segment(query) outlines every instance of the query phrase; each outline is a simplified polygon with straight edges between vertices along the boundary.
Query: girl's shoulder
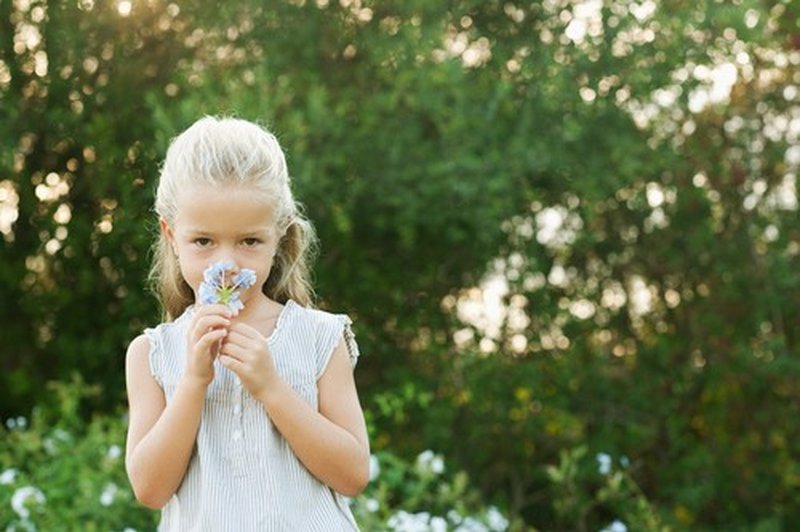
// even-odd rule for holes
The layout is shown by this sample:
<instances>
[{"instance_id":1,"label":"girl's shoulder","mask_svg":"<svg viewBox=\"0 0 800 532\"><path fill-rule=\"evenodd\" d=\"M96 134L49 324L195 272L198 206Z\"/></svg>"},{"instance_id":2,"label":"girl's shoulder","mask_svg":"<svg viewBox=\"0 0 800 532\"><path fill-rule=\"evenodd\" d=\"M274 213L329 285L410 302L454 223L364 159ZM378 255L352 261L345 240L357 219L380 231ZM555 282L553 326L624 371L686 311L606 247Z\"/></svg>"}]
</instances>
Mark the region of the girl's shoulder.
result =
<instances>
[{"instance_id":1,"label":"girl's shoulder","mask_svg":"<svg viewBox=\"0 0 800 532\"><path fill-rule=\"evenodd\" d=\"M163 322L152 327L145 328L142 335L149 341L150 354L151 358L158 352L170 347L182 345L185 337L186 326L190 319L193 308L189 306L183 314L176 319L172 321Z\"/></svg>"},{"instance_id":2,"label":"girl's shoulder","mask_svg":"<svg viewBox=\"0 0 800 532\"><path fill-rule=\"evenodd\" d=\"M347 314L331 312L315 308L304 307L290 300L288 304L294 307L290 310L296 319L295 325L303 326L307 333L311 332L315 339L319 368L324 369L335 347L343 341L347 349L352 365L355 366L359 356L359 352L354 333L351 328L353 322Z\"/></svg>"},{"instance_id":3,"label":"girl's shoulder","mask_svg":"<svg viewBox=\"0 0 800 532\"><path fill-rule=\"evenodd\" d=\"M136 360L143 357L147 357L150 350L150 346L151 342L147 333L143 332L134 338L128 345L126 353L126 357L128 361Z\"/></svg>"},{"instance_id":4,"label":"girl's shoulder","mask_svg":"<svg viewBox=\"0 0 800 532\"><path fill-rule=\"evenodd\" d=\"M152 327L144 328L143 335L150 339L151 343L155 338L170 334L176 331L182 331L186 323L190 318L194 307L190 306L177 318L175 320L162 322Z\"/></svg>"},{"instance_id":5,"label":"girl's shoulder","mask_svg":"<svg viewBox=\"0 0 800 532\"><path fill-rule=\"evenodd\" d=\"M176 382L183 371L183 351L185 347L186 327L190 320L193 309L189 306L183 314L173 321L163 322L153 327L144 329L143 333L140 337L146 338L148 345L146 355L139 355L147 358L150 372L158 384L164 388L164 382Z\"/></svg>"}]
</instances>

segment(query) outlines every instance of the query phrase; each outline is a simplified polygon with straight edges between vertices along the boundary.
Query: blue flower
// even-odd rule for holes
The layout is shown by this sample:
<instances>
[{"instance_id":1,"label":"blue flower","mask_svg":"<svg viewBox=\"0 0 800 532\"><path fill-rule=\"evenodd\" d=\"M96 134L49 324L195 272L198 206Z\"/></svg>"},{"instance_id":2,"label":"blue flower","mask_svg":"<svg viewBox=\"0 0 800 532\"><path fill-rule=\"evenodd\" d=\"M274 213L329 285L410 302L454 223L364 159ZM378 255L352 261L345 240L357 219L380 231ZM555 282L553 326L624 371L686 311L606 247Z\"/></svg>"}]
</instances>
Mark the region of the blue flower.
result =
<instances>
[{"instance_id":1,"label":"blue flower","mask_svg":"<svg viewBox=\"0 0 800 532\"><path fill-rule=\"evenodd\" d=\"M241 301L240 294L237 290L231 293L229 300L227 304L231 310L236 311L243 309L245 305Z\"/></svg>"},{"instance_id":2,"label":"blue flower","mask_svg":"<svg viewBox=\"0 0 800 532\"><path fill-rule=\"evenodd\" d=\"M201 304L208 304L221 303L227 305L233 312L244 308L241 298L240 290L246 289L254 285L257 279L255 271L251 269L240 269L231 280L231 275L236 268L235 264L229 261L222 261L211 264L204 272L204 279L199 288L199 298Z\"/></svg>"},{"instance_id":3,"label":"blue flower","mask_svg":"<svg viewBox=\"0 0 800 532\"><path fill-rule=\"evenodd\" d=\"M204 282L200 284L199 293L199 299L202 304L213 304L219 302L219 296L217 291L217 287L208 282Z\"/></svg>"},{"instance_id":4,"label":"blue flower","mask_svg":"<svg viewBox=\"0 0 800 532\"><path fill-rule=\"evenodd\" d=\"M220 261L210 265L204 272L204 281L213 284L217 284L224 279L226 272L234 269L235 265L229 261Z\"/></svg>"},{"instance_id":5,"label":"blue flower","mask_svg":"<svg viewBox=\"0 0 800 532\"><path fill-rule=\"evenodd\" d=\"M249 287L255 284L256 280L256 274L254 270L248 269L243 269L238 272L234 278L234 285L244 287Z\"/></svg>"}]
</instances>

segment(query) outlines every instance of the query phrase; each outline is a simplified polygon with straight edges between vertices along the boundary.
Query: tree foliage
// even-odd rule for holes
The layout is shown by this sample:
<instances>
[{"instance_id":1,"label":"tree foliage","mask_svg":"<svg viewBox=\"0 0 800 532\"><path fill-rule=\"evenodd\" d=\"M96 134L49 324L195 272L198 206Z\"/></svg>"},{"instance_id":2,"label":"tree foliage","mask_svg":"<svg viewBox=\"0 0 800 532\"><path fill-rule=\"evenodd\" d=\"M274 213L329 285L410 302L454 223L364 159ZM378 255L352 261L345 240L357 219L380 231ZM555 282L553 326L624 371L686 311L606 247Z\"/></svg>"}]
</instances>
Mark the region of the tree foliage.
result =
<instances>
[{"instance_id":1,"label":"tree foliage","mask_svg":"<svg viewBox=\"0 0 800 532\"><path fill-rule=\"evenodd\" d=\"M89 382L103 383L105 409L122 401L124 349L131 337L158 319L154 298L143 288L155 222L150 206L158 165L170 138L203 114L233 113L272 126L286 148L295 189L320 233L322 249L315 273L321 306L353 314L364 357L357 373L376 447L411 456L426 448L439 449L468 471L488 498L543 529L598 529L623 510L608 502L570 505L548 474L569 455L579 472L560 476L571 495L594 493L594 455L607 452L630 460L629 474L664 522L680 527L779 526L797 520L798 385L798 227L796 175L800 159L800 10L792 1L542 1L531 2L300 0L265 3L57 2L0 0L0 169L0 315L2 410L7 416L27 409L44 383L79 370ZM500 278L505 288L498 313L477 319L468 312L486 276Z\"/></svg>"}]
</instances>

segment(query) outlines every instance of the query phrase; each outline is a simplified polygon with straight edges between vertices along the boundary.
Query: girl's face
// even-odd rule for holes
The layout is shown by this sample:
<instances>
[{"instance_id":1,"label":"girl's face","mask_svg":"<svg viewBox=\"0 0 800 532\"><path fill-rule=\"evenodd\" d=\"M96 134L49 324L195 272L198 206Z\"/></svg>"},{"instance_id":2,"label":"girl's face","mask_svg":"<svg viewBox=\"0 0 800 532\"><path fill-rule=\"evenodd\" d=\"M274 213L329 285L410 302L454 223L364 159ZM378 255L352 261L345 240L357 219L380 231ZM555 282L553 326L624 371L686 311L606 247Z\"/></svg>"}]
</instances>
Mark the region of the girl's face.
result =
<instances>
[{"instance_id":1,"label":"girl's face","mask_svg":"<svg viewBox=\"0 0 800 532\"><path fill-rule=\"evenodd\" d=\"M271 208L264 195L243 187L221 187L202 185L180 192L177 201L177 216L171 225L165 219L160 220L161 228L177 255L183 277L193 290L197 300L199 287L203 280L203 273L210 264L220 261L232 261L239 269L248 268L256 271L257 279L255 285L241 293L242 302L246 305L248 300L259 294L272 266L279 237Z\"/></svg>"}]
</instances>

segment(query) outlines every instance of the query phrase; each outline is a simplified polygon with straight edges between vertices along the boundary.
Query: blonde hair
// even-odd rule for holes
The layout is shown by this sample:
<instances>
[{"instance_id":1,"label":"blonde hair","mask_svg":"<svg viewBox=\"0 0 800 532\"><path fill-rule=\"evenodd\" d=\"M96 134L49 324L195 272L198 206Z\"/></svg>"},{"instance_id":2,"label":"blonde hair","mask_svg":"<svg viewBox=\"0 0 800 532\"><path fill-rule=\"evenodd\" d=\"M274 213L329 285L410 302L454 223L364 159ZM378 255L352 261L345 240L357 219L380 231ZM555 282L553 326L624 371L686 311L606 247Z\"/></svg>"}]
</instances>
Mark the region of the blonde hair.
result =
<instances>
[{"instance_id":1,"label":"blonde hair","mask_svg":"<svg viewBox=\"0 0 800 532\"><path fill-rule=\"evenodd\" d=\"M224 186L228 185L252 187L253 191L262 193L271 203L280 239L269 276L263 287L264 294L277 302L284 303L291 299L304 306L313 306L313 291L310 281L310 262L316 247L316 237L312 224L302 215L302 206L293 198L284 154L275 136L260 126L242 119L203 117L171 141L162 167L155 199L155 212L171 226L177 216L177 194L185 188L198 185ZM160 233L153 249L153 260L149 278L161 304L166 319L173 320L195 301L193 290L182 277L177 258L164 234Z\"/></svg>"}]
</instances>

